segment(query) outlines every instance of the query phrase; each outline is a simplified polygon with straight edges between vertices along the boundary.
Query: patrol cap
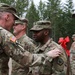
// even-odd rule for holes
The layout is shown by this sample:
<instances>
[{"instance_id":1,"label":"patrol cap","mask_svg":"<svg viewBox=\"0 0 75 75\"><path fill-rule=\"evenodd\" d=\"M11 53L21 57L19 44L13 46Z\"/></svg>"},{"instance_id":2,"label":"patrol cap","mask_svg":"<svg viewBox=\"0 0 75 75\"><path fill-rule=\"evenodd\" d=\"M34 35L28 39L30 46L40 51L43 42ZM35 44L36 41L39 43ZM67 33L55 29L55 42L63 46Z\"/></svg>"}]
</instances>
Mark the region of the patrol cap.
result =
<instances>
[{"instance_id":1,"label":"patrol cap","mask_svg":"<svg viewBox=\"0 0 75 75\"><path fill-rule=\"evenodd\" d=\"M7 12L11 13L15 16L15 20L18 19L20 19L16 13L16 9L13 7L5 3L0 3L0 12Z\"/></svg>"},{"instance_id":2,"label":"patrol cap","mask_svg":"<svg viewBox=\"0 0 75 75\"><path fill-rule=\"evenodd\" d=\"M21 24L28 23L28 20L26 19L22 19L20 20L15 20L15 24Z\"/></svg>"},{"instance_id":3,"label":"patrol cap","mask_svg":"<svg viewBox=\"0 0 75 75\"><path fill-rule=\"evenodd\" d=\"M51 23L52 22L48 21L42 20L44 21L40 21L34 22L33 27L29 30L34 31L38 31L44 29L51 29Z\"/></svg>"},{"instance_id":4,"label":"patrol cap","mask_svg":"<svg viewBox=\"0 0 75 75\"><path fill-rule=\"evenodd\" d=\"M75 36L75 34L73 34L72 37L73 39Z\"/></svg>"}]
</instances>

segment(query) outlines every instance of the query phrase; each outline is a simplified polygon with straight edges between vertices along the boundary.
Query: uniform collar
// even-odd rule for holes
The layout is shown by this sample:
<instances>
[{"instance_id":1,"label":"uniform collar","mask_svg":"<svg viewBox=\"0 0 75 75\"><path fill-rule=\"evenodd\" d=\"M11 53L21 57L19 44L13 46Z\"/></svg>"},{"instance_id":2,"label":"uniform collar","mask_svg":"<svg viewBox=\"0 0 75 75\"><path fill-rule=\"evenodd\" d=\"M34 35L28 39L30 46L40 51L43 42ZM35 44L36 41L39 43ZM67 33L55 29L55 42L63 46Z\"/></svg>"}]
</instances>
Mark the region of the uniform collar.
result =
<instances>
[{"instance_id":1,"label":"uniform collar","mask_svg":"<svg viewBox=\"0 0 75 75\"><path fill-rule=\"evenodd\" d=\"M43 51L48 47L52 40L52 38L51 38L46 42L47 43L42 46L41 47L39 50Z\"/></svg>"}]
</instances>

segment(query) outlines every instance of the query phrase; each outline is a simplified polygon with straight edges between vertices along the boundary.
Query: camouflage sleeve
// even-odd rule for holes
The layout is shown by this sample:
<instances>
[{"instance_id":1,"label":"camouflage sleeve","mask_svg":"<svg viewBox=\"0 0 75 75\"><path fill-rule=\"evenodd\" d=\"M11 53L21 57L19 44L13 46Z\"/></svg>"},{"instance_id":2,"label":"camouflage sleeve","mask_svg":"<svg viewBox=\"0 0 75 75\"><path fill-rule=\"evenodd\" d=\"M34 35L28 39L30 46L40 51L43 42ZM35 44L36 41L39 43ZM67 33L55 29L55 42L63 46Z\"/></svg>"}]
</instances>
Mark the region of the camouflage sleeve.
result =
<instances>
[{"instance_id":1,"label":"camouflage sleeve","mask_svg":"<svg viewBox=\"0 0 75 75\"><path fill-rule=\"evenodd\" d=\"M1 56L0 65L0 71L1 69L0 75L8 75L9 71L8 63L9 59L9 57L4 53L3 53L2 49L3 51L2 44L2 38L0 33L0 58ZM0 28L0 30L1 30L1 29ZM5 64L5 65L4 66L4 64Z\"/></svg>"},{"instance_id":2,"label":"camouflage sleeve","mask_svg":"<svg viewBox=\"0 0 75 75\"><path fill-rule=\"evenodd\" d=\"M73 42L70 49L70 61L72 64L73 60L75 60L75 42Z\"/></svg>"},{"instance_id":3,"label":"camouflage sleeve","mask_svg":"<svg viewBox=\"0 0 75 75\"><path fill-rule=\"evenodd\" d=\"M0 36L1 34L0 39L1 42L0 43L3 47L4 51L8 56L12 58L17 62L23 66L31 66L34 62L34 60L37 65L42 64L43 60L41 60L45 57L44 56L43 54L32 54L29 52L25 50L24 49L21 45L16 42L16 38L9 32L2 28L0 30Z\"/></svg>"},{"instance_id":4,"label":"camouflage sleeve","mask_svg":"<svg viewBox=\"0 0 75 75\"><path fill-rule=\"evenodd\" d=\"M9 71L8 63L9 59L9 57L5 56L7 57L3 58L1 68L1 75L8 75ZM5 65L4 66L4 64L5 64Z\"/></svg>"},{"instance_id":5,"label":"camouflage sleeve","mask_svg":"<svg viewBox=\"0 0 75 75\"><path fill-rule=\"evenodd\" d=\"M75 73L75 42L73 42L70 49L70 63L71 73L74 75Z\"/></svg>"},{"instance_id":6,"label":"camouflage sleeve","mask_svg":"<svg viewBox=\"0 0 75 75\"><path fill-rule=\"evenodd\" d=\"M60 46L57 48L60 49L62 52L62 54L58 57L53 60L54 61L53 64L53 70L55 74L55 75L59 75L62 74L66 75L67 69L67 55L64 49Z\"/></svg>"}]
</instances>

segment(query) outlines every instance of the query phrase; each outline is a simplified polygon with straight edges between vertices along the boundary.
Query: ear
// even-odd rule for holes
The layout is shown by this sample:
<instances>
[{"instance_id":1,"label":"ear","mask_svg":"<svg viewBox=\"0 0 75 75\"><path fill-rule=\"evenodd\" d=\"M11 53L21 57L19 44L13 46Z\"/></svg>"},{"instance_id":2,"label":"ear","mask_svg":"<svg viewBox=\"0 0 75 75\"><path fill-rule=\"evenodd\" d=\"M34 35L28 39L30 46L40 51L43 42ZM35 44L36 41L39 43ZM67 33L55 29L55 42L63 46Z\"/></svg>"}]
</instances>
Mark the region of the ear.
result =
<instances>
[{"instance_id":1,"label":"ear","mask_svg":"<svg viewBox=\"0 0 75 75\"><path fill-rule=\"evenodd\" d=\"M25 25L23 25L23 29L27 29L27 26Z\"/></svg>"},{"instance_id":2,"label":"ear","mask_svg":"<svg viewBox=\"0 0 75 75\"><path fill-rule=\"evenodd\" d=\"M5 20L8 21L9 20L9 16L11 15L7 14L5 16Z\"/></svg>"},{"instance_id":3,"label":"ear","mask_svg":"<svg viewBox=\"0 0 75 75\"><path fill-rule=\"evenodd\" d=\"M48 35L49 33L48 29L47 31L46 29L44 32L45 35Z\"/></svg>"}]
</instances>

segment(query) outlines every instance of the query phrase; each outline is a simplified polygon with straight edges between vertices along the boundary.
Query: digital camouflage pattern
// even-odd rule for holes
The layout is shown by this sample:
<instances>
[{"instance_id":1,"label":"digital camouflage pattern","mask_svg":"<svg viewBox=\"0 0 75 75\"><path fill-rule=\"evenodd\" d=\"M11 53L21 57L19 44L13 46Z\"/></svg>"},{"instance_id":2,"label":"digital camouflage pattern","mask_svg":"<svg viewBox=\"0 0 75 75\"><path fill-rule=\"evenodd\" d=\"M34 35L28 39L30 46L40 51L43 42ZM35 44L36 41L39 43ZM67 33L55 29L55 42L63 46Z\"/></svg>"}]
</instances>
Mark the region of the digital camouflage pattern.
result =
<instances>
[{"instance_id":1,"label":"digital camouflage pattern","mask_svg":"<svg viewBox=\"0 0 75 75\"><path fill-rule=\"evenodd\" d=\"M25 34L26 35L23 35L19 40L18 38L18 42L22 45L23 48L32 53L34 50L36 46L32 43L34 41L30 38ZM29 68L28 67L24 67L19 64L13 60L12 65L12 75L27 75L29 71Z\"/></svg>"},{"instance_id":2,"label":"digital camouflage pattern","mask_svg":"<svg viewBox=\"0 0 75 75\"><path fill-rule=\"evenodd\" d=\"M8 70L9 72L8 64L9 58L3 51L1 52L0 53L0 75L8 75ZM3 50L1 46L0 47L0 51ZM4 64L5 64L5 65L4 66Z\"/></svg>"},{"instance_id":3,"label":"digital camouflage pattern","mask_svg":"<svg viewBox=\"0 0 75 75\"><path fill-rule=\"evenodd\" d=\"M70 49L70 61L71 73L73 75L75 75L75 42L73 42Z\"/></svg>"},{"instance_id":4,"label":"digital camouflage pattern","mask_svg":"<svg viewBox=\"0 0 75 75\"><path fill-rule=\"evenodd\" d=\"M61 47L62 46L60 46L51 39L49 39L47 43L43 45L39 44L41 45L39 46L35 49L34 53L39 54L44 54L50 50L56 50L57 49L62 50L63 53L58 57L54 59L49 60L49 61L45 61L45 63L44 61L45 65L35 66L30 67L30 71L31 69L30 74L33 75L66 75L67 67L66 65L67 61L67 56L65 52ZM52 27L51 26L51 22L50 21L42 20L43 21L39 21L35 22L33 26L30 30L34 32L35 31L39 31L45 29L49 29L49 31ZM33 66L35 64L34 62ZM47 60L48 60L48 58L46 59Z\"/></svg>"},{"instance_id":5,"label":"digital camouflage pattern","mask_svg":"<svg viewBox=\"0 0 75 75\"><path fill-rule=\"evenodd\" d=\"M8 71L9 71L8 65L9 57L5 54L1 45L0 46L0 75L8 75ZM16 9L12 7L7 4L3 3L0 3L0 12L3 12L1 13L5 12L9 12L13 14L15 18L15 19L19 19L19 18L16 14ZM4 65L5 64L7 65Z\"/></svg>"},{"instance_id":6,"label":"digital camouflage pattern","mask_svg":"<svg viewBox=\"0 0 75 75\"><path fill-rule=\"evenodd\" d=\"M54 59L51 59L50 61L46 61L43 63L47 63L43 66L43 65L32 67L30 69L31 71L30 72L31 74L29 75L62 75L60 74L65 75L66 75L66 70L67 72L66 67L67 69L66 64L67 58L65 53L63 49L56 43L53 41L51 40L53 39L49 39L47 43L46 44L42 46L43 45L40 45L35 49L35 53L39 54L43 53L43 54L49 51L49 50L53 50L57 48L58 49L62 50L63 52L63 54L62 54L58 57Z\"/></svg>"}]
</instances>

